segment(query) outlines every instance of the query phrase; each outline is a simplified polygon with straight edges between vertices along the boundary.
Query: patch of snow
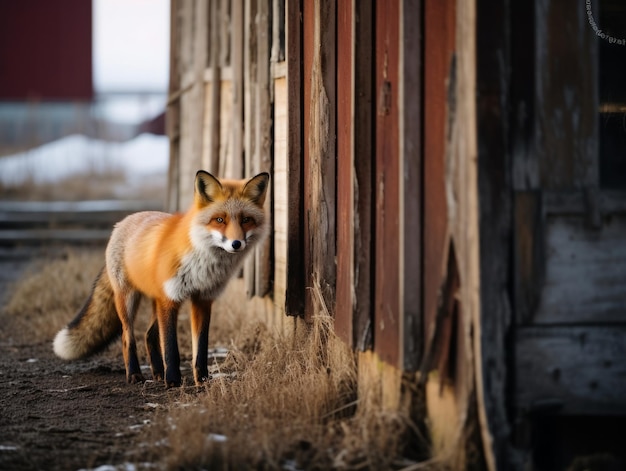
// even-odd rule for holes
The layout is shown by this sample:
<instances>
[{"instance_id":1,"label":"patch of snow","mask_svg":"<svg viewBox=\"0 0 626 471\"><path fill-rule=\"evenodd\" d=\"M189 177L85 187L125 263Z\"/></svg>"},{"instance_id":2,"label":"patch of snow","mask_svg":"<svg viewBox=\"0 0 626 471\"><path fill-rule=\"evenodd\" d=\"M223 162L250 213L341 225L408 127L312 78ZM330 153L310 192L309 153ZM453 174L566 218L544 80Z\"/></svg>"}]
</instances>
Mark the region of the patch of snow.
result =
<instances>
[{"instance_id":1,"label":"patch of snow","mask_svg":"<svg viewBox=\"0 0 626 471\"><path fill-rule=\"evenodd\" d=\"M294 460L288 460L284 461L281 467L282 470L287 471L302 471L302 468L299 467L297 462Z\"/></svg>"},{"instance_id":2,"label":"patch of snow","mask_svg":"<svg viewBox=\"0 0 626 471\"><path fill-rule=\"evenodd\" d=\"M148 419L144 419L141 424L137 424L129 426L129 429L133 431L138 430L148 425L150 425L151 421Z\"/></svg>"},{"instance_id":3,"label":"patch of snow","mask_svg":"<svg viewBox=\"0 0 626 471\"><path fill-rule=\"evenodd\" d=\"M207 440L210 441L220 443L226 442L227 441L227 437L223 435L219 434L210 433L207 437Z\"/></svg>"},{"instance_id":4,"label":"patch of snow","mask_svg":"<svg viewBox=\"0 0 626 471\"><path fill-rule=\"evenodd\" d=\"M150 469L155 467L152 463L141 463L138 468L135 464L131 463L123 463L119 465L114 465L108 464L99 466L95 468L82 468L77 471L136 471L139 469Z\"/></svg>"},{"instance_id":5,"label":"patch of snow","mask_svg":"<svg viewBox=\"0 0 626 471\"><path fill-rule=\"evenodd\" d=\"M7 451L17 451L19 448L20 447L9 445L0 445L0 452Z\"/></svg>"},{"instance_id":6,"label":"patch of snow","mask_svg":"<svg viewBox=\"0 0 626 471\"><path fill-rule=\"evenodd\" d=\"M113 171L122 171L131 179L139 180L147 176L167 173L169 162L169 142L167 137L148 134L141 134L135 138L122 143L110 142L94 139L81 135L71 135L28 151L0 158L0 183L16 185L28 182L37 183L53 183L72 175L101 173Z\"/></svg>"}]
</instances>

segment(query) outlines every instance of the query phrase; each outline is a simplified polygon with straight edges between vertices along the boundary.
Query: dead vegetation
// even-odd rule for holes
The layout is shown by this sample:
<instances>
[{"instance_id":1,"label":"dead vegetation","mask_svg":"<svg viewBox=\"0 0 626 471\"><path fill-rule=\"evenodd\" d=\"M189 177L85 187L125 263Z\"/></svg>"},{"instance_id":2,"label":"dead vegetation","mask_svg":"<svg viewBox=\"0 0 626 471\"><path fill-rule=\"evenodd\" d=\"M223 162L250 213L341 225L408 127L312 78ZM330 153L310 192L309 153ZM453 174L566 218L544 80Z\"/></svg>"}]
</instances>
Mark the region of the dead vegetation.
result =
<instances>
[{"instance_id":1,"label":"dead vegetation","mask_svg":"<svg viewBox=\"0 0 626 471\"><path fill-rule=\"evenodd\" d=\"M288 331L270 329L247 312L235 292L228 291L215 305L210 334L210 347L224 347L228 352L223 360L213 365L213 378L205 387L185 386L167 395L171 399L158 407L155 419L137 438L150 460L165 469L429 469L428 464L407 460L402 456L411 456L411 448L423 454L427 443L416 443L415 425L405 413L384 410L368 398L360 400L357 394L357 365L354 353L335 337L332 330L332 319L326 314L316 316L310 325L298 319ZM67 323L86 298L92 282L103 263L102 250L85 252L67 251L60 259L38 262L14 288L5 310L16 333L27 331L30 341L46 342L51 340L58 329ZM179 342L183 364L190 362L191 352L187 310L182 310L179 324ZM145 311L138 314L137 337L141 339L149 316ZM122 360L119 343L105 353ZM188 369L182 372L190 386L193 382ZM129 394L139 394L138 390L129 386ZM142 310L148 310L150 303L144 301Z\"/></svg>"},{"instance_id":2,"label":"dead vegetation","mask_svg":"<svg viewBox=\"0 0 626 471\"><path fill-rule=\"evenodd\" d=\"M398 458L407 424L405 419L397 414L387 413L376 416L360 416L357 411L355 356L330 333L330 319L319 316L310 327L302 323L290 333L271 332L260 324L249 326L232 342L226 362L219 366L220 372L200 394L181 391L181 397L162 414L158 428L152 428L152 441L157 442L165 431L165 452L157 458L171 469L391 469ZM318 340L325 336L329 338L322 345Z\"/></svg>"},{"instance_id":3,"label":"dead vegetation","mask_svg":"<svg viewBox=\"0 0 626 471\"><path fill-rule=\"evenodd\" d=\"M35 261L28 267L20 280L9 290L10 294L3 309L5 318L9 320L13 336L19 342L29 341L40 342L53 337L60 328L69 322L72 316L88 297L93 281L104 263L104 250L79 251L66 249L62 251L58 257Z\"/></svg>"}]
</instances>

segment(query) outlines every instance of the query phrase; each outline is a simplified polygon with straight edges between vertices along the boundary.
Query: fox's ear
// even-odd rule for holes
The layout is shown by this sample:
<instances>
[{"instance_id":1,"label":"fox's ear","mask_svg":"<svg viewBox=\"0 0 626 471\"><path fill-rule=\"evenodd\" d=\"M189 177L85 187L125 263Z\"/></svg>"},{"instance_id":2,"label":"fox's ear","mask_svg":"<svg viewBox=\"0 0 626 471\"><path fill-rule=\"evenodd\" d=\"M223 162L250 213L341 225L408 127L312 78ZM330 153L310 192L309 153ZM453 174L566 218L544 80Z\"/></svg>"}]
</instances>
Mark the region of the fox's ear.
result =
<instances>
[{"instance_id":1,"label":"fox's ear","mask_svg":"<svg viewBox=\"0 0 626 471\"><path fill-rule=\"evenodd\" d=\"M215 201L217 197L222 191L222 186L218 179L206 171L200 170L196 173L195 184L195 197L200 199L202 201L210 203Z\"/></svg>"},{"instance_id":2,"label":"fox's ear","mask_svg":"<svg viewBox=\"0 0 626 471\"><path fill-rule=\"evenodd\" d=\"M243 191L243 196L260 206L263 206L265 199L269 181L270 177L268 173L264 172L250 179L245 185Z\"/></svg>"}]
</instances>

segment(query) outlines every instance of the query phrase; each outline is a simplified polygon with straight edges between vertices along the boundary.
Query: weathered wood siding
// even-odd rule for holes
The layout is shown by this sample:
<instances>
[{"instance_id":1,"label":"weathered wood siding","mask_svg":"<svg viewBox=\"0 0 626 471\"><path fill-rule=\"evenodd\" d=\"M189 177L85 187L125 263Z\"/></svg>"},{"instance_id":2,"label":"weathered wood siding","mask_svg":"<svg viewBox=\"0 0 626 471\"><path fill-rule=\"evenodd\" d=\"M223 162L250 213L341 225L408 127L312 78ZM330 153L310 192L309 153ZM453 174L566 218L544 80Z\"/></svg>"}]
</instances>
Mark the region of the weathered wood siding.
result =
<instances>
[{"instance_id":1,"label":"weathered wood siding","mask_svg":"<svg viewBox=\"0 0 626 471\"><path fill-rule=\"evenodd\" d=\"M304 1L303 10L303 33L304 101L303 105L305 124L303 130L304 148L304 253L305 279L305 315L307 319L326 308L334 312L336 273L335 261L336 251L336 113L336 39L335 35L336 5L332 0Z\"/></svg>"},{"instance_id":2,"label":"weathered wood siding","mask_svg":"<svg viewBox=\"0 0 626 471\"><path fill-rule=\"evenodd\" d=\"M374 298L374 350L383 360L396 367L400 367L401 335L400 312L401 301L400 296L400 261L402 257L400 242L401 197L399 139L400 102L399 57L400 40L399 36L399 1L376 2L376 37L375 54L376 100L375 189L374 199L376 208L374 253L376 262Z\"/></svg>"},{"instance_id":3,"label":"weathered wood siding","mask_svg":"<svg viewBox=\"0 0 626 471\"><path fill-rule=\"evenodd\" d=\"M552 327L540 326L528 327L520 330L517 338L518 346L518 371L517 380L521 385L517 392L517 402L530 410L567 414L609 415L626 413L625 392L626 363L622 360L626 357L626 326L556 326Z\"/></svg>"},{"instance_id":4,"label":"weathered wood siding","mask_svg":"<svg viewBox=\"0 0 626 471\"><path fill-rule=\"evenodd\" d=\"M193 199L193 180L198 169L204 169L222 178L240 178L249 177L263 171L271 171L273 166L272 103L274 82L271 73L271 64L279 66L280 53L270 61L272 41L284 42L284 37L272 33L272 10L270 0L255 2L250 0L242 1L220 0L212 1L172 0L172 23L170 91L168 106L168 129L171 157L168 199L168 208L173 211L186 209ZM268 294L273 282L273 240L271 237L244 266L245 287L249 296ZM265 202L269 211L273 206L273 190ZM284 198L285 189L281 187L278 191ZM276 8L280 8L282 2L276 1Z\"/></svg>"},{"instance_id":5,"label":"weathered wood siding","mask_svg":"<svg viewBox=\"0 0 626 471\"><path fill-rule=\"evenodd\" d=\"M476 368L479 416L482 427L482 438L486 449L492 451L486 455L491 469L498 469L510 465L510 432L506 401L510 379L508 369L509 361L507 340L512 323L512 313L509 286L512 219L511 165L506 118L508 110L508 84L503 78L506 74L509 58L508 40L510 23L506 19L510 13L505 4L496 0L477 1L476 22L477 143L478 173L478 199L476 203L479 212L480 250L479 270L476 274L480 281L480 321L476 323L479 329L475 335Z\"/></svg>"},{"instance_id":6,"label":"weathered wood siding","mask_svg":"<svg viewBox=\"0 0 626 471\"><path fill-rule=\"evenodd\" d=\"M514 250L515 366L515 405L523 412L543 409L546 404L552 404L552 410L565 414L593 414L603 410L603 404L617 411L626 409L626 383L614 381L617 359L623 355L624 344L618 333L626 323L626 292L622 287L626 269L626 220L623 193L607 191L600 186L599 171L600 161L598 119L598 38L588 23L584 2L578 2L575 9L569 2L536 0L534 7L527 7L520 13L533 19L534 32L514 30L520 43L526 38L536 44L534 58L514 49L513 59L520 58L519 71L526 65L534 71L532 85L524 87L517 81L513 101L519 110L525 110L524 119L514 119L512 128L514 209Z\"/></svg>"},{"instance_id":7,"label":"weathered wood siding","mask_svg":"<svg viewBox=\"0 0 626 471\"><path fill-rule=\"evenodd\" d=\"M303 260L304 246L304 226L302 222L304 217L304 195L303 191L304 169L303 161L304 151L304 129L303 82L304 78L303 63L303 41L302 37L303 27L302 21L303 9L302 1L286 1L286 51L287 73L287 120L288 124L287 133L287 190L288 194L287 213L287 236L288 240L287 249L286 272L287 283L285 288L286 310L289 315L303 316L305 308L305 276L306 268Z\"/></svg>"}]
</instances>

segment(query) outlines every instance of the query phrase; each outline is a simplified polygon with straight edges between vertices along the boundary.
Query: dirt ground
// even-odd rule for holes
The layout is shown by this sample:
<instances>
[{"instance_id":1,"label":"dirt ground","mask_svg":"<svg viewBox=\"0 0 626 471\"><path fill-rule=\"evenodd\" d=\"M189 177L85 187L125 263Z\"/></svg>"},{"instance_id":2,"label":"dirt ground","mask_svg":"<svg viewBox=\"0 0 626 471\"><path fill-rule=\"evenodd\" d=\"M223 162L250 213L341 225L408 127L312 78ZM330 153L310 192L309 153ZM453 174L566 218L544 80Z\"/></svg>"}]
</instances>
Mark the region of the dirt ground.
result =
<instances>
[{"instance_id":1,"label":"dirt ground","mask_svg":"<svg viewBox=\"0 0 626 471\"><path fill-rule=\"evenodd\" d=\"M0 470L69 470L92 469L107 465L101 471L116 469L136 469L135 464L140 463L140 468L156 467L153 446L146 446L144 433L161 405L175 401L182 390L166 390L163 384L149 381L142 385L127 385L119 341L103 354L86 361L66 362L56 357L52 350L52 338L41 340L41 334L24 332L23 324L16 324L13 318L0 310ZM28 257L8 257L3 253L1 268L0 299L2 306L7 299L10 281L17 279L29 262ZM188 367L183 373L192 376ZM73 313L67 313L68 322ZM187 395L192 388L185 388Z\"/></svg>"},{"instance_id":2,"label":"dirt ground","mask_svg":"<svg viewBox=\"0 0 626 471\"><path fill-rule=\"evenodd\" d=\"M167 391L161 383L147 382L143 385L126 385L122 358L116 360L105 355L89 361L65 363L54 356L50 343L22 344L13 342L11 333L3 322L0 336L0 470L67 470L90 469L105 465L122 465L126 463L147 463L152 459L141 445L142 429L149 425L158 405L171 400L167 395L177 395L177 391Z\"/></svg>"}]
</instances>

